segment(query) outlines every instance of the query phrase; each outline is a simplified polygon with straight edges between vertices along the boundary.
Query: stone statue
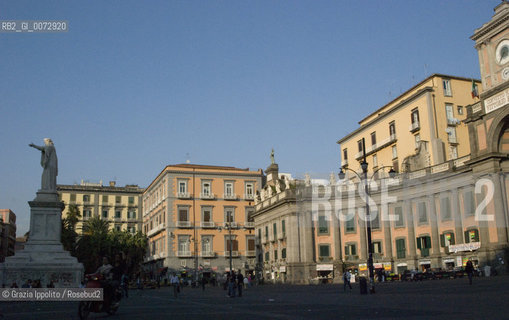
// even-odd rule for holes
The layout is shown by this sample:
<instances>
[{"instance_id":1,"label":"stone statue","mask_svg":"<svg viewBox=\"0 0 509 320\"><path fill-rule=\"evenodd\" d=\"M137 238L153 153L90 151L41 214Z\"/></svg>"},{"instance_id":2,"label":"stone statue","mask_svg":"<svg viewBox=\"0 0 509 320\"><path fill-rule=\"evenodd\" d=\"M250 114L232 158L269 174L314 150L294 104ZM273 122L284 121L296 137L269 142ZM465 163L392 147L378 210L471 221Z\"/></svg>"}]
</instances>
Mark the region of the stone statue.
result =
<instances>
[{"instance_id":1,"label":"stone statue","mask_svg":"<svg viewBox=\"0 0 509 320\"><path fill-rule=\"evenodd\" d=\"M309 174L307 172L305 175L305 184L306 186L310 186L311 184L311 178Z\"/></svg>"},{"instance_id":2,"label":"stone statue","mask_svg":"<svg viewBox=\"0 0 509 320\"><path fill-rule=\"evenodd\" d=\"M271 160L271 164L275 164L274 153L274 149L272 148L271 154L270 156Z\"/></svg>"},{"instance_id":3,"label":"stone statue","mask_svg":"<svg viewBox=\"0 0 509 320\"><path fill-rule=\"evenodd\" d=\"M44 140L45 146L39 146L35 145L32 143L28 145L41 151L41 165L43 168L41 183L41 190L48 191L56 191L56 178L58 174L58 161L56 151L52 140L46 137Z\"/></svg>"},{"instance_id":4,"label":"stone statue","mask_svg":"<svg viewBox=\"0 0 509 320\"><path fill-rule=\"evenodd\" d=\"M285 189L290 189L290 183L288 178L284 177L285 183Z\"/></svg>"}]
</instances>

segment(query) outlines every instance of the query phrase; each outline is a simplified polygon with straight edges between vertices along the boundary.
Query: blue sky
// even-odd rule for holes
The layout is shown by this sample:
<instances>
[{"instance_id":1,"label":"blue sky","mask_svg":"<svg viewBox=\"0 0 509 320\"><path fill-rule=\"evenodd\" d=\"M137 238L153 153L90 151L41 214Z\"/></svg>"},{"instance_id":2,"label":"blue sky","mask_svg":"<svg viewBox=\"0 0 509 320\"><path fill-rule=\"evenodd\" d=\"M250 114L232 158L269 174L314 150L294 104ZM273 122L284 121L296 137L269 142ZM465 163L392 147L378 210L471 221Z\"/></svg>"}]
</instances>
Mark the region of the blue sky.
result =
<instances>
[{"instance_id":1,"label":"blue sky","mask_svg":"<svg viewBox=\"0 0 509 320\"><path fill-rule=\"evenodd\" d=\"M358 127L358 121L434 72L479 79L478 57L471 36L475 30L490 19L499 0L359 1L253 1L0 1L0 20L67 20L70 32L57 34L0 34L0 143L3 149L0 165L0 208L10 208L17 214L19 236L29 229L29 201L35 197L42 171L38 151L27 146L32 142L41 146L45 137L53 138L59 158L58 184L74 184L84 180L108 182L115 179L119 185L134 184L146 187L167 164L183 163L189 158L192 163L257 168L267 168L271 147L281 170L298 177L307 172L330 173L339 167L339 150L336 141Z\"/></svg>"}]
</instances>

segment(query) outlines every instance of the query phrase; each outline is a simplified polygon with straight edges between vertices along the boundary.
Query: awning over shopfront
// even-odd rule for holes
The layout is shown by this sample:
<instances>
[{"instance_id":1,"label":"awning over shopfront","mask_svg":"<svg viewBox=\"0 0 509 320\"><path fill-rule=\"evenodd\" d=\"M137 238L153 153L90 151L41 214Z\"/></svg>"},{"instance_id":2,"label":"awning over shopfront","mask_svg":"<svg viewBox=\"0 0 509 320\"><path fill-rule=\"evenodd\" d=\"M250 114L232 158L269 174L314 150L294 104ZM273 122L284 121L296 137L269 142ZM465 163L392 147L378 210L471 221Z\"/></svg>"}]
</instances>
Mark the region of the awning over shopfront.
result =
<instances>
[{"instance_id":1,"label":"awning over shopfront","mask_svg":"<svg viewBox=\"0 0 509 320\"><path fill-rule=\"evenodd\" d=\"M333 264L317 264L316 266L316 270L319 271L333 271Z\"/></svg>"}]
</instances>

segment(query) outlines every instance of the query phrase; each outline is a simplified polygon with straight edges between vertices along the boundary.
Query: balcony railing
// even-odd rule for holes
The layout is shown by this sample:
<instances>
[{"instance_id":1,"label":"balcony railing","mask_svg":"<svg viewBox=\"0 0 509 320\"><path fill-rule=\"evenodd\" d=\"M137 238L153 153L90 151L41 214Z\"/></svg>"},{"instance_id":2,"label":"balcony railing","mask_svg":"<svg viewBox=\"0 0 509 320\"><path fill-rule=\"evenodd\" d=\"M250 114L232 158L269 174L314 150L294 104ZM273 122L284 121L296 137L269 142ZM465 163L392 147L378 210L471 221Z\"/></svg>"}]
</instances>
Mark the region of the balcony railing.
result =
<instances>
[{"instance_id":1,"label":"balcony railing","mask_svg":"<svg viewBox=\"0 0 509 320\"><path fill-rule=\"evenodd\" d=\"M189 221L177 221L176 226L180 228L188 228L192 227L192 223Z\"/></svg>"},{"instance_id":2,"label":"balcony railing","mask_svg":"<svg viewBox=\"0 0 509 320\"><path fill-rule=\"evenodd\" d=\"M245 227L248 228L254 228L255 226L254 222L248 222L250 221L246 222L245 223Z\"/></svg>"},{"instance_id":3,"label":"balcony railing","mask_svg":"<svg viewBox=\"0 0 509 320\"><path fill-rule=\"evenodd\" d=\"M343 167L348 165L348 161L349 160L345 159L341 161L341 166Z\"/></svg>"},{"instance_id":4,"label":"balcony railing","mask_svg":"<svg viewBox=\"0 0 509 320\"><path fill-rule=\"evenodd\" d=\"M254 194L250 193L252 194L244 194L244 199L247 200L254 200Z\"/></svg>"},{"instance_id":5,"label":"balcony railing","mask_svg":"<svg viewBox=\"0 0 509 320\"><path fill-rule=\"evenodd\" d=\"M236 194L226 193L228 194L223 194L223 198L226 200L237 200L237 196Z\"/></svg>"},{"instance_id":6,"label":"balcony railing","mask_svg":"<svg viewBox=\"0 0 509 320\"><path fill-rule=\"evenodd\" d=\"M249 257L255 257L256 255L256 251L254 250L247 250L246 252L246 256Z\"/></svg>"},{"instance_id":7,"label":"balcony railing","mask_svg":"<svg viewBox=\"0 0 509 320\"><path fill-rule=\"evenodd\" d=\"M201 225L201 227L204 228L215 228L215 222L210 221L208 222L203 222L202 220Z\"/></svg>"},{"instance_id":8,"label":"balcony railing","mask_svg":"<svg viewBox=\"0 0 509 320\"><path fill-rule=\"evenodd\" d=\"M239 252L237 251L231 251L231 256L234 257L239 257ZM225 258L229 258L230 256L230 251L228 250L223 252L225 253L224 254Z\"/></svg>"},{"instance_id":9,"label":"balcony railing","mask_svg":"<svg viewBox=\"0 0 509 320\"><path fill-rule=\"evenodd\" d=\"M416 121L414 122L410 125L409 130L410 132L414 132L420 129L420 125L419 121Z\"/></svg>"},{"instance_id":10,"label":"balcony railing","mask_svg":"<svg viewBox=\"0 0 509 320\"><path fill-rule=\"evenodd\" d=\"M231 227L233 229L237 228L238 226L236 222L224 222L223 225L224 228L228 228Z\"/></svg>"},{"instance_id":11,"label":"balcony railing","mask_svg":"<svg viewBox=\"0 0 509 320\"><path fill-rule=\"evenodd\" d=\"M277 235L278 240L282 240L286 238L286 233L284 232L278 233L278 237Z\"/></svg>"},{"instance_id":12,"label":"balcony railing","mask_svg":"<svg viewBox=\"0 0 509 320\"><path fill-rule=\"evenodd\" d=\"M191 251L178 251L177 253L177 257L191 257L192 255L191 256Z\"/></svg>"},{"instance_id":13,"label":"balcony railing","mask_svg":"<svg viewBox=\"0 0 509 320\"><path fill-rule=\"evenodd\" d=\"M354 261L359 259L359 256L357 255L348 255L345 257L347 261Z\"/></svg>"},{"instance_id":14,"label":"balcony railing","mask_svg":"<svg viewBox=\"0 0 509 320\"><path fill-rule=\"evenodd\" d=\"M178 192L177 194L176 192L176 197L180 199L189 199L191 197L190 193L186 192Z\"/></svg>"},{"instance_id":15,"label":"balcony railing","mask_svg":"<svg viewBox=\"0 0 509 320\"><path fill-rule=\"evenodd\" d=\"M211 258L216 256L216 253L213 251L204 251L206 252L202 252L201 251L200 256L206 258Z\"/></svg>"},{"instance_id":16,"label":"balcony railing","mask_svg":"<svg viewBox=\"0 0 509 320\"><path fill-rule=\"evenodd\" d=\"M160 224L151 230L149 232L148 230L147 237L149 237L156 234L162 230L165 229L165 224L163 223L161 224Z\"/></svg>"},{"instance_id":17,"label":"balcony railing","mask_svg":"<svg viewBox=\"0 0 509 320\"><path fill-rule=\"evenodd\" d=\"M207 199L211 200L209 199L215 199L215 195L212 193L200 193L200 198L203 199L207 200Z\"/></svg>"}]
</instances>

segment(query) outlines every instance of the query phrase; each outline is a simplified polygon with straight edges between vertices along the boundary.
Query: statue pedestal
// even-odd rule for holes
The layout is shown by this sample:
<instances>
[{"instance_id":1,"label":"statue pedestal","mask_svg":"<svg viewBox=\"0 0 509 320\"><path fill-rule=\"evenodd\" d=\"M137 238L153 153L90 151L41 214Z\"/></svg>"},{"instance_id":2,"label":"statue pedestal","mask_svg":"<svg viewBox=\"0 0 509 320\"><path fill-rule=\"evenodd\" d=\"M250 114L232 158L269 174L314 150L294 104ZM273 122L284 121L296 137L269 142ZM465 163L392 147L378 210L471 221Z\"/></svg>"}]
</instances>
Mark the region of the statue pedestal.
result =
<instances>
[{"instance_id":1,"label":"statue pedestal","mask_svg":"<svg viewBox=\"0 0 509 320\"><path fill-rule=\"evenodd\" d=\"M58 196L56 192L50 192L39 191L35 200L28 202L31 208L30 231L29 239L25 245L24 250L18 252L13 256L7 257L4 263L0 264L0 282L8 287L15 281L19 287L28 279L35 280L40 280L43 288L52 281L56 287L78 287L82 279L84 269L82 264L78 262L76 258L71 256L69 252L64 250L60 240L61 234L61 213L64 207L63 203L58 201Z\"/></svg>"}]
</instances>

